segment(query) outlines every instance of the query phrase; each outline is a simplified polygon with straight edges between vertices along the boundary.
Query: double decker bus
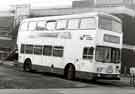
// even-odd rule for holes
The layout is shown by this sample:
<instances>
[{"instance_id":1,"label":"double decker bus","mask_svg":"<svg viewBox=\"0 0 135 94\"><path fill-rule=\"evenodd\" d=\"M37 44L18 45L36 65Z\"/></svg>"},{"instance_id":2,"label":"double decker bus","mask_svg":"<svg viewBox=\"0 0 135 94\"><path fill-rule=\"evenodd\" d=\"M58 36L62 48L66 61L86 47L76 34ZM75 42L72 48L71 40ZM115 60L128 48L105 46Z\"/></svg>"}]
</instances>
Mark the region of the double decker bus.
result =
<instances>
[{"instance_id":1,"label":"double decker bus","mask_svg":"<svg viewBox=\"0 0 135 94\"><path fill-rule=\"evenodd\" d=\"M56 16L45 17L31 18L26 19L21 22L18 34L17 42L19 57L18 56L19 64L23 66L24 71L30 71L34 69L44 69L44 71L49 72L59 73L64 75L67 79L73 79L76 77L95 79L120 79L121 59L122 37L123 37L122 28L122 23L120 19L116 17L106 13L98 12L91 12L87 13L84 13L68 15Z\"/></svg>"}]
</instances>

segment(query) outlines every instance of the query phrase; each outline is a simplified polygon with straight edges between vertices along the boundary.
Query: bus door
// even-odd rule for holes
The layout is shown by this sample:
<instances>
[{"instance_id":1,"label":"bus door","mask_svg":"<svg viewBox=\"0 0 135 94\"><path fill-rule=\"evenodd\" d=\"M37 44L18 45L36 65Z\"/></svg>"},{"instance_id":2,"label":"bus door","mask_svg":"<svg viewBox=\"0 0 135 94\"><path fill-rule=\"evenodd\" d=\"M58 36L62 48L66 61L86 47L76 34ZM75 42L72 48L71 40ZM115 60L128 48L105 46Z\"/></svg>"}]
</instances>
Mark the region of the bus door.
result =
<instances>
[{"instance_id":1,"label":"bus door","mask_svg":"<svg viewBox=\"0 0 135 94\"><path fill-rule=\"evenodd\" d=\"M52 57L51 61L52 59L51 63L54 67L61 68L63 68L64 64L63 62L65 62L63 60L64 48L63 46L53 46L53 50L52 53L53 51L52 56Z\"/></svg>"},{"instance_id":2,"label":"bus door","mask_svg":"<svg viewBox=\"0 0 135 94\"><path fill-rule=\"evenodd\" d=\"M92 63L93 61L94 55L93 57L94 53L94 47L89 47L85 46L87 47L83 47L83 54L82 59L83 61L81 63L81 70L85 71L86 70L92 69L92 66L91 69L89 65L94 63ZM88 66L89 66L89 67L88 68Z\"/></svg>"}]
</instances>

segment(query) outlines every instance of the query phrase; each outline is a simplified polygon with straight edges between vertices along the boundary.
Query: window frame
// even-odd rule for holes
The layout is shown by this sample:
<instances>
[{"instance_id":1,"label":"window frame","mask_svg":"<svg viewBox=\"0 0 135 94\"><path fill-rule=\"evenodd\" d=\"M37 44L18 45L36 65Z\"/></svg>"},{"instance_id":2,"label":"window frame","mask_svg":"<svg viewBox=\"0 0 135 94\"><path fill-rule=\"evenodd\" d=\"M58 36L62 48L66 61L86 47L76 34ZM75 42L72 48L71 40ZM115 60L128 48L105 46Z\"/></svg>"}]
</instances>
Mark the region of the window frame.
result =
<instances>
[{"instance_id":1,"label":"window frame","mask_svg":"<svg viewBox=\"0 0 135 94\"><path fill-rule=\"evenodd\" d=\"M25 45L23 44L21 44L20 51L21 54L24 54L25 52Z\"/></svg>"},{"instance_id":2,"label":"window frame","mask_svg":"<svg viewBox=\"0 0 135 94\"><path fill-rule=\"evenodd\" d=\"M120 48L107 47L107 46L96 46L96 51L95 51L95 59L97 62L103 62L103 63L114 63L114 64L119 64L121 62L121 49ZM99 49L99 48L102 49L104 51L104 56L102 55L103 58L102 58L102 60L100 60L98 59L99 57L97 58L97 49ZM110 50L110 60L109 61L106 60L105 55L106 54L106 48L112 49ZM116 55L116 52L117 52L117 55ZM100 58L101 58L101 55ZM100 51L101 52L101 51ZM118 52L117 52L118 51ZM109 62L110 61L110 62Z\"/></svg>"},{"instance_id":3,"label":"window frame","mask_svg":"<svg viewBox=\"0 0 135 94\"><path fill-rule=\"evenodd\" d=\"M67 30L80 30L80 25L81 19L79 18L70 18L72 19L67 19ZM73 19L78 19L79 20L78 25L79 26L75 29L69 28L69 21L71 20L75 20Z\"/></svg>"},{"instance_id":4,"label":"window frame","mask_svg":"<svg viewBox=\"0 0 135 94\"><path fill-rule=\"evenodd\" d=\"M24 53L27 54L33 54L33 45L31 44L26 44L28 45L24 45ZM32 46L32 49L28 51L32 51L30 52L28 52L27 46L28 48L28 46ZM27 50L26 51L26 49L27 49Z\"/></svg>"},{"instance_id":5,"label":"window frame","mask_svg":"<svg viewBox=\"0 0 135 94\"><path fill-rule=\"evenodd\" d=\"M36 27L36 31L44 31L48 29L46 28L47 24L45 20L41 20L37 21ZM44 30L40 30L38 29L38 25L40 22L44 22L45 28L44 26Z\"/></svg>"},{"instance_id":6,"label":"window frame","mask_svg":"<svg viewBox=\"0 0 135 94\"><path fill-rule=\"evenodd\" d=\"M89 60L93 59L94 55L94 49L95 51L94 47L84 47L83 50L82 58L85 60ZM86 53L85 54L85 49L87 49ZM92 49L92 53L91 51Z\"/></svg>"},{"instance_id":7,"label":"window frame","mask_svg":"<svg viewBox=\"0 0 135 94\"><path fill-rule=\"evenodd\" d=\"M52 56L57 57L63 57L64 55L64 47L62 46L53 46L52 53L53 51ZM58 51L62 51L60 55L57 54L59 53L55 53Z\"/></svg>"},{"instance_id":8,"label":"window frame","mask_svg":"<svg viewBox=\"0 0 135 94\"><path fill-rule=\"evenodd\" d=\"M68 19L57 19L56 22L56 30L69 30L67 29L68 23ZM58 25L58 21L60 21L61 20L65 20L66 22L65 28L58 29L57 27Z\"/></svg>"},{"instance_id":9,"label":"window frame","mask_svg":"<svg viewBox=\"0 0 135 94\"><path fill-rule=\"evenodd\" d=\"M111 17L103 15L99 15L98 18L98 28L101 29L114 32L121 33L122 31L122 23L113 17ZM116 32L116 26L115 26L114 26L116 23L120 25L120 31L117 30ZM102 23L104 22L107 21L107 23L107 25L105 25L106 23ZM110 26L110 22L111 23L111 28L109 27L108 26ZM113 28L115 27L115 29ZM108 24L109 22L109 25ZM114 24L114 23L115 23L115 24Z\"/></svg>"},{"instance_id":10,"label":"window frame","mask_svg":"<svg viewBox=\"0 0 135 94\"><path fill-rule=\"evenodd\" d=\"M47 20L46 23L46 29L49 31L55 31L56 29L57 24L57 20ZM48 25L49 22L55 22L55 24L54 29L48 29L47 25Z\"/></svg>"},{"instance_id":11,"label":"window frame","mask_svg":"<svg viewBox=\"0 0 135 94\"><path fill-rule=\"evenodd\" d=\"M37 25L37 21L29 21L28 24L28 29L26 30L31 31L36 31ZM33 23L31 22L35 22L35 29L34 30L30 30L30 29L29 26L30 28L30 23Z\"/></svg>"},{"instance_id":12,"label":"window frame","mask_svg":"<svg viewBox=\"0 0 135 94\"><path fill-rule=\"evenodd\" d=\"M20 25L19 31L27 31L28 29L28 22L22 22ZM26 27L27 27L26 30L23 30L21 29L23 24L26 23L27 24Z\"/></svg>"},{"instance_id":13,"label":"window frame","mask_svg":"<svg viewBox=\"0 0 135 94\"><path fill-rule=\"evenodd\" d=\"M43 55L43 46L41 45L33 45L33 54L36 55ZM39 52L39 49L38 48L41 47L40 51L41 50L41 53L36 53ZM36 49L36 52L35 50ZM38 49L38 52L37 50Z\"/></svg>"},{"instance_id":14,"label":"window frame","mask_svg":"<svg viewBox=\"0 0 135 94\"><path fill-rule=\"evenodd\" d=\"M82 17L81 19L80 17L80 22L79 29L82 30L95 30L97 27L97 22L96 17ZM81 28L81 24L83 19L89 19L92 18L95 20L95 28L89 28L85 29Z\"/></svg>"},{"instance_id":15,"label":"window frame","mask_svg":"<svg viewBox=\"0 0 135 94\"><path fill-rule=\"evenodd\" d=\"M52 52L53 51L53 46L52 45L45 45L43 46L43 54L44 56L52 56L53 55L53 52ZM48 52L47 53L45 53L45 47L51 47L49 48L50 52L49 52L49 55ZM47 49L48 50L48 49ZM51 50L50 49L51 49Z\"/></svg>"}]
</instances>

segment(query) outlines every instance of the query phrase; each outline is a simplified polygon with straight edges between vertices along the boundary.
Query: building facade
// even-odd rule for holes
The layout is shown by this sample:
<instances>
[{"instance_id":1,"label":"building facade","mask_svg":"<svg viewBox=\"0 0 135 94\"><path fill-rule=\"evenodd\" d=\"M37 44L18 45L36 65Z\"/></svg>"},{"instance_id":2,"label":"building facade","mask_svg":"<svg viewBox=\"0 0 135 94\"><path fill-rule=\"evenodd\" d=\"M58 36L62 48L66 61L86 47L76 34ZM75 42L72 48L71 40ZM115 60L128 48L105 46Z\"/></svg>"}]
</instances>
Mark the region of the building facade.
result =
<instances>
[{"instance_id":1,"label":"building facade","mask_svg":"<svg viewBox=\"0 0 135 94\"><path fill-rule=\"evenodd\" d=\"M14 47L14 43L12 42L15 42L14 38L12 37L13 33L13 27L14 19L14 15L11 13L7 11L1 11L0 14L0 59L4 59L8 54Z\"/></svg>"}]
</instances>

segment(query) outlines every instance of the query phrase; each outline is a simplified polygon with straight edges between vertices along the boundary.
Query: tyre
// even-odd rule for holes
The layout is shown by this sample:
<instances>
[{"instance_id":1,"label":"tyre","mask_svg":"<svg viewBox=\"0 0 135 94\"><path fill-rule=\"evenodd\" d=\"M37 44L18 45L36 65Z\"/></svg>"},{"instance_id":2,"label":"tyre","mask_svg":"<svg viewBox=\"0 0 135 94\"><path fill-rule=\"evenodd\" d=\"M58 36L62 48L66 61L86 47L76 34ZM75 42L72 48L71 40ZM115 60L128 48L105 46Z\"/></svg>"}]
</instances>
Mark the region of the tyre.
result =
<instances>
[{"instance_id":1,"label":"tyre","mask_svg":"<svg viewBox=\"0 0 135 94\"><path fill-rule=\"evenodd\" d=\"M67 67L66 72L66 79L70 80L74 80L75 78L75 67L74 69L73 65L69 65L69 67Z\"/></svg>"},{"instance_id":2,"label":"tyre","mask_svg":"<svg viewBox=\"0 0 135 94\"><path fill-rule=\"evenodd\" d=\"M25 59L27 60L24 62L23 70L26 72L31 72L32 70L32 64L30 60L29 59Z\"/></svg>"}]
</instances>

